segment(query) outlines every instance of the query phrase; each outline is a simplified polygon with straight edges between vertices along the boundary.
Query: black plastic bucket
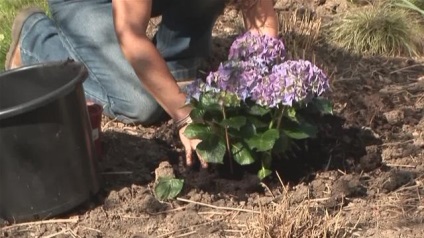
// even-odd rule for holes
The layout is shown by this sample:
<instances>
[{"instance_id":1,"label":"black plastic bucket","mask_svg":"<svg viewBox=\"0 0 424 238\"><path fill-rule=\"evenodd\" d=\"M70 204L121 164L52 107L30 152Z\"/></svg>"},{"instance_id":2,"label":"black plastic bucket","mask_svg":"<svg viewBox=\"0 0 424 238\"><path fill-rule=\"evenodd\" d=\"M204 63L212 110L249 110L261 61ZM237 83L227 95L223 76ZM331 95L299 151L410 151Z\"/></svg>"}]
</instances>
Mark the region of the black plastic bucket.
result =
<instances>
[{"instance_id":1,"label":"black plastic bucket","mask_svg":"<svg viewBox=\"0 0 424 238\"><path fill-rule=\"evenodd\" d=\"M67 61L27 66L0 74L0 216L4 219L15 222L45 219L68 211L83 203L99 190L97 167L88 114L82 84L87 76L87 72L83 64Z\"/></svg>"}]
</instances>

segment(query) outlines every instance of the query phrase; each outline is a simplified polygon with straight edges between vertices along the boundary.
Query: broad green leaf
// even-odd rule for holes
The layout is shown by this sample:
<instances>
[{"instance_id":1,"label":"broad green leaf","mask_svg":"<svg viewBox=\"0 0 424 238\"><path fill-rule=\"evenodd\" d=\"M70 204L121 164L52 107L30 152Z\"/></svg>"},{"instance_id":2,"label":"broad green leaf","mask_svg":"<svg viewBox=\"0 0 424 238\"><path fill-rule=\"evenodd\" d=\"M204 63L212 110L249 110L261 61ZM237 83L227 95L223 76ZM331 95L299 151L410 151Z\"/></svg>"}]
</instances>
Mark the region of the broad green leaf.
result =
<instances>
[{"instance_id":1,"label":"broad green leaf","mask_svg":"<svg viewBox=\"0 0 424 238\"><path fill-rule=\"evenodd\" d=\"M325 114L333 114L333 106L330 100L323 98L316 98L313 102L314 105L320 113Z\"/></svg>"},{"instance_id":2,"label":"broad green leaf","mask_svg":"<svg viewBox=\"0 0 424 238\"><path fill-rule=\"evenodd\" d=\"M279 138L275 143L275 144L273 148L273 152L279 154L283 154L288 150L290 146L290 142L288 136L283 133L284 134L281 134Z\"/></svg>"},{"instance_id":3,"label":"broad green leaf","mask_svg":"<svg viewBox=\"0 0 424 238\"><path fill-rule=\"evenodd\" d=\"M223 163L223 159L226 152L226 146L224 140L220 138L216 135L210 135L210 136L204 139L197 145L196 150L199 155L207 162L212 163Z\"/></svg>"},{"instance_id":4,"label":"broad green leaf","mask_svg":"<svg viewBox=\"0 0 424 238\"><path fill-rule=\"evenodd\" d=\"M240 142L236 143L231 145L231 151L235 161L241 165L246 165L251 164L255 161L251 153L251 152L247 146Z\"/></svg>"},{"instance_id":5,"label":"broad green leaf","mask_svg":"<svg viewBox=\"0 0 424 238\"><path fill-rule=\"evenodd\" d=\"M251 105L248 109L249 109L248 112L249 114L259 116L263 116L271 111L270 110L270 109L264 107L256 104Z\"/></svg>"},{"instance_id":6,"label":"broad green leaf","mask_svg":"<svg viewBox=\"0 0 424 238\"><path fill-rule=\"evenodd\" d=\"M239 137L246 138L250 138L256 134L256 128L253 124L249 123L247 123L247 124L242 127L241 127L239 135L241 136Z\"/></svg>"},{"instance_id":7,"label":"broad green leaf","mask_svg":"<svg viewBox=\"0 0 424 238\"><path fill-rule=\"evenodd\" d=\"M251 117L247 117L248 121L253 124L256 128L264 128L269 126L269 123L266 123L259 119L253 116L249 116Z\"/></svg>"},{"instance_id":8,"label":"broad green leaf","mask_svg":"<svg viewBox=\"0 0 424 238\"><path fill-rule=\"evenodd\" d=\"M279 137L279 133L277 129L269 129L263 133L257 134L250 138L246 141L249 145L250 148L256 148L256 150L260 152L264 151L268 151L272 149L275 143L275 142Z\"/></svg>"},{"instance_id":9,"label":"broad green leaf","mask_svg":"<svg viewBox=\"0 0 424 238\"><path fill-rule=\"evenodd\" d=\"M260 180L262 180L266 177L270 175L272 172L272 171L263 167L258 171L257 177L258 176Z\"/></svg>"},{"instance_id":10,"label":"broad green leaf","mask_svg":"<svg viewBox=\"0 0 424 238\"><path fill-rule=\"evenodd\" d=\"M227 118L229 119L224 119L220 124L225 127L228 127L233 128L238 130L243 126L246 124L246 117L242 116L234 116L236 117Z\"/></svg>"},{"instance_id":11,"label":"broad green leaf","mask_svg":"<svg viewBox=\"0 0 424 238\"><path fill-rule=\"evenodd\" d=\"M215 94L214 95L210 94L205 94L200 98L199 105L200 107L208 111L221 111L221 107Z\"/></svg>"},{"instance_id":12,"label":"broad green leaf","mask_svg":"<svg viewBox=\"0 0 424 238\"><path fill-rule=\"evenodd\" d=\"M317 129L314 125L304 122L300 124L296 123L286 123L283 129L283 132L289 137L295 139L304 139L312 137L316 137Z\"/></svg>"},{"instance_id":13,"label":"broad green leaf","mask_svg":"<svg viewBox=\"0 0 424 238\"><path fill-rule=\"evenodd\" d=\"M180 193L182 189L184 184L184 180L166 177L160 177L154 189L156 197L160 200L164 200L171 199L175 198Z\"/></svg>"},{"instance_id":14,"label":"broad green leaf","mask_svg":"<svg viewBox=\"0 0 424 238\"><path fill-rule=\"evenodd\" d=\"M184 135L188 137L186 138L193 139L204 139L209 137L211 133L211 131L210 126L200 123L192 123L188 125L184 132Z\"/></svg>"},{"instance_id":15,"label":"broad green leaf","mask_svg":"<svg viewBox=\"0 0 424 238\"><path fill-rule=\"evenodd\" d=\"M191 112L190 115L193 120L202 119L205 114L205 109L199 108L194 107Z\"/></svg>"}]
</instances>

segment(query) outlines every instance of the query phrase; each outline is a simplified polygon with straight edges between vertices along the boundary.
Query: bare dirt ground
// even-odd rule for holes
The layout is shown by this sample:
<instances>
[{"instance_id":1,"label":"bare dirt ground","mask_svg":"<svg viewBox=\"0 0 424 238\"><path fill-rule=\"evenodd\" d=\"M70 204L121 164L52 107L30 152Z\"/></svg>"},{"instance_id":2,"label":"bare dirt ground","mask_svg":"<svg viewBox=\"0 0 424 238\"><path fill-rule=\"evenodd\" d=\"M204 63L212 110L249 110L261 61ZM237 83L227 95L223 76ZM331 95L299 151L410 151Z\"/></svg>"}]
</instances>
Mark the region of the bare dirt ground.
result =
<instances>
[{"instance_id":1,"label":"bare dirt ground","mask_svg":"<svg viewBox=\"0 0 424 238\"><path fill-rule=\"evenodd\" d=\"M276 174L261 183L248 169L232 176L217 166L206 171L195 168L186 168L183 164L183 151L169 121L149 127L126 125L104 118L102 139L104 155L100 165L104 187L95 199L56 220L22 225L11 225L3 227L0 233L1 237L85 237L89 238L114 237L300 237L422 237L424 233L424 69L423 59L403 58L384 58L355 56L330 47L320 41L315 43L305 57L313 53L317 63L327 70L332 80L332 91L329 95L335 106L335 115L323 117L318 138L299 142L298 147L284 164L275 164ZM226 11L217 24L214 33L214 54L204 69L215 67L217 63L226 57L226 51L234 36L240 32L240 17L233 11ZM176 176L185 180L184 190L178 199L161 203L154 197L152 189L159 164L168 161L173 166ZM336 12L346 10L346 1L325 1L305 1L302 7L301 1L277 1L276 8L283 14L290 14L287 10L309 8L315 10L318 15L328 19ZM284 35L288 41L294 36Z\"/></svg>"}]
</instances>

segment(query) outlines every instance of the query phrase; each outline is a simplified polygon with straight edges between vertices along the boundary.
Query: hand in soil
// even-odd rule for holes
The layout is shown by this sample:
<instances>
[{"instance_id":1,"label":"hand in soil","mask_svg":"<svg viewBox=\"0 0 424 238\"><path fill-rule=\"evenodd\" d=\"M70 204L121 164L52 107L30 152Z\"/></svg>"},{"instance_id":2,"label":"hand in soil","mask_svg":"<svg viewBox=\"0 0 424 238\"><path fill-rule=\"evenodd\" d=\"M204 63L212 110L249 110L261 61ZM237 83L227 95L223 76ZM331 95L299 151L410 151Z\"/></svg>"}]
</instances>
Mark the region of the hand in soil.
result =
<instances>
[{"instance_id":1,"label":"hand in soil","mask_svg":"<svg viewBox=\"0 0 424 238\"><path fill-rule=\"evenodd\" d=\"M184 132L187 126L183 126L179 131L179 133L180 139L184 147L185 151L186 159L186 163L188 166L192 166L194 162L194 157L195 157L194 153L196 153L197 157L199 160L201 164L202 168L207 168L208 166L207 162L202 159L200 155L196 152L196 147L201 141L202 140L194 139L189 139L185 136L183 132Z\"/></svg>"}]
</instances>

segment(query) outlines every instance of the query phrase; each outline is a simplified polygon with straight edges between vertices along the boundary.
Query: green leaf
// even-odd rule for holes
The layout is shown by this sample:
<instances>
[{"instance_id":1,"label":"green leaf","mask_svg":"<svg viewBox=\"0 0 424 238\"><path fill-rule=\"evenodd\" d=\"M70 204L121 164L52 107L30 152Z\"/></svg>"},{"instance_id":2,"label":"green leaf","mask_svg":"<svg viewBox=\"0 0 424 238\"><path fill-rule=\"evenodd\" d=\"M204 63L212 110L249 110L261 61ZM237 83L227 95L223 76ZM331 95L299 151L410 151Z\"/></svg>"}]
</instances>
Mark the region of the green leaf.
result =
<instances>
[{"instance_id":1,"label":"green leaf","mask_svg":"<svg viewBox=\"0 0 424 238\"><path fill-rule=\"evenodd\" d=\"M256 128L264 128L269 126L269 123L266 123L259 119L255 117L251 116L247 118L249 122L253 124Z\"/></svg>"},{"instance_id":2,"label":"green leaf","mask_svg":"<svg viewBox=\"0 0 424 238\"><path fill-rule=\"evenodd\" d=\"M202 119L205 114L206 110L205 110L201 108L193 108L191 112L190 113L191 118L194 120Z\"/></svg>"},{"instance_id":3,"label":"green leaf","mask_svg":"<svg viewBox=\"0 0 424 238\"><path fill-rule=\"evenodd\" d=\"M247 124L242 127L241 127L239 135L243 138L250 138L256 134L257 132L256 133L256 128L253 124L249 123L247 123Z\"/></svg>"},{"instance_id":4,"label":"green leaf","mask_svg":"<svg viewBox=\"0 0 424 238\"><path fill-rule=\"evenodd\" d=\"M223 163L223 159L226 152L226 146L224 140L219 137L216 135L210 135L210 136L204 139L197 145L196 150L199 155L207 162L212 163L218 163L222 164Z\"/></svg>"},{"instance_id":5,"label":"green leaf","mask_svg":"<svg viewBox=\"0 0 424 238\"><path fill-rule=\"evenodd\" d=\"M200 123L192 123L188 125L184 132L184 135L188 137L186 138L193 139L204 139L210 136L211 132L211 130L210 126Z\"/></svg>"},{"instance_id":6,"label":"green leaf","mask_svg":"<svg viewBox=\"0 0 424 238\"><path fill-rule=\"evenodd\" d=\"M262 153L261 160L262 165L260 170L258 172L258 176L261 180L270 175L273 172L270 170L272 159L271 153Z\"/></svg>"},{"instance_id":7,"label":"green leaf","mask_svg":"<svg viewBox=\"0 0 424 238\"><path fill-rule=\"evenodd\" d=\"M279 154L284 154L290 147L290 140L287 135L283 134L281 134L279 138L276 142L273 148L273 152Z\"/></svg>"},{"instance_id":8,"label":"green leaf","mask_svg":"<svg viewBox=\"0 0 424 238\"><path fill-rule=\"evenodd\" d=\"M208 93L210 94L205 94L200 97L199 106L204 109L208 111L221 111L221 107L215 94L212 94Z\"/></svg>"},{"instance_id":9,"label":"green leaf","mask_svg":"<svg viewBox=\"0 0 424 238\"><path fill-rule=\"evenodd\" d=\"M257 134L250 138L246 141L249 145L250 148L256 148L256 150L260 152L263 151L268 151L272 149L275 143L275 142L279 137L279 133L277 129L269 129L263 133Z\"/></svg>"},{"instance_id":10,"label":"green leaf","mask_svg":"<svg viewBox=\"0 0 424 238\"><path fill-rule=\"evenodd\" d=\"M320 113L325 114L333 114L333 106L330 100L323 98L316 98L313 102L314 105Z\"/></svg>"},{"instance_id":11,"label":"green leaf","mask_svg":"<svg viewBox=\"0 0 424 238\"><path fill-rule=\"evenodd\" d=\"M246 117L242 116L237 116L226 119L222 120L223 121L219 124L225 127L228 127L233 128L238 130L243 126L246 124Z\"/></svg>"},{"instance_id":12,"label":"green leaf","mask_svg":"<svg viewBox=\"0 0 424 238\"><path fill-rule=\"evenodd\" d=\"M236 143L231 145L231 151L235 161L241 165L245 165L252 164L255 160L252 155L251 152L247 146L240 142Z\"/></svg>"},{"instance_id":13,"label":"green leaf","mask_svg":"<svg viewBox=\"0 0 424 238\"><path fill-rule=\"evenodd\" d=\"M270 175L272 172L272 171L263 167L258 171L257 177L258 176L260 180L262 180L266 177Z\"/></svg>"},{"instance_id":14,"label":"green leaf","mask_svg":"<svg viewBox=\"0 0 424 238\"><path fill-rule=\"evenodd\" d=\"M248 109L248 113L252 115L260 116L264 116L266 114L270 112L270 109L267 108L256 104L251 105Z\"/></svg>"},{"instance_id":15,"label":"green leaf","mask_svg":"<svg viewBox=\"0 0 424 238\"><path fill-rule=\"evenodd\" d=\"M289 137L295 139L304 139L312 137L315 137L317 132L317 128L313 125L309 123L305 122L304 122L300 124L298 123L285 123L285 127L283 128L283 132Z\"/></svg>"},{"instance_id":16,"label":"green leaf","mask_svg":"<svg viewBox=\"0 0 424 238\"><path fill-rule=\"evenodd\" d=\"M156 197L160 200L164 200L171 199L175 198L180 193L182 189L184 184L184 180L166 177L160 177L154 188L155 193Z\"/></svg>"},{"instance_id":17,"label":"green leaf","mask_svg":"<svg viewBox=\"0 0 424 238\"><path fill-rule=\"evenodd\" d=\"M286 114L289 119L293 121L298 122L296 110L294 107L288 107L286 110Z\"/></svg>"}]
</instances>

